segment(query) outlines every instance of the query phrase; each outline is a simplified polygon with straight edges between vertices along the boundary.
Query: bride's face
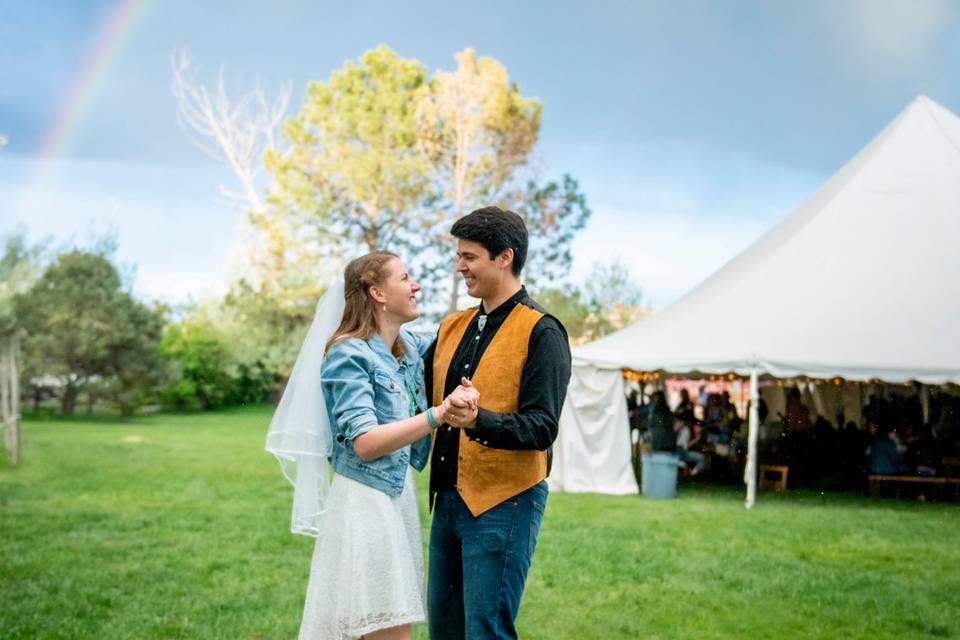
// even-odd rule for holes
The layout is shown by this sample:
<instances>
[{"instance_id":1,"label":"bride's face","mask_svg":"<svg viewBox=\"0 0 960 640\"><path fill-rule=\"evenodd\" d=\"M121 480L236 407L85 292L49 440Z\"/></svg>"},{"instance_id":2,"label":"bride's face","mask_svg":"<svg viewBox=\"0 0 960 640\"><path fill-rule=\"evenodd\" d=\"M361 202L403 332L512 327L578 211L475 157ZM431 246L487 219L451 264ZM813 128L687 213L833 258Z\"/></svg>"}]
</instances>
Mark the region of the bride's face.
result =
<instances>
[{"instance_id":1,"label":"bride's face","mask_svg":"<svg viewBox=\"0 0 960 640\"><path fill-rule=\"evenodd\" d=\"M393 258L385 265L388 274L383 284L378 287L383 295L387 313L397 318L402 322L407 322L416 319L419 315L416 299L416 295L421 289L420 285L410 276L402 262L397 258Z\"/></svg>"}]
</instances>

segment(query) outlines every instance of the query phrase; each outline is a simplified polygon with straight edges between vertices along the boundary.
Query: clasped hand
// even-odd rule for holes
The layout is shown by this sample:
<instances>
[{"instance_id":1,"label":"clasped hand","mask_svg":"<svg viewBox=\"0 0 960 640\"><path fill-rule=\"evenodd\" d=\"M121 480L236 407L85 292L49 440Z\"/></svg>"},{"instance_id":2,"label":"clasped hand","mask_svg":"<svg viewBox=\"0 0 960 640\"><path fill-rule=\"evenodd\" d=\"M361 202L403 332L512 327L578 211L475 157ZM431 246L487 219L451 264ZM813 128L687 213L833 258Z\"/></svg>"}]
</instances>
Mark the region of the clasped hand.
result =
<instances>
[{"instance_id":1,"label":"clasped hand","mask_svg":"<svg viewBox=\"0 0 960 640\"><path fill-rule=\"evenodd\" d=\"M478 412L479 392L468 378L463 377L459 386L444 399L440 407L441 411L441 420L454 428L472 428L475 424Z\"/></svg>"}]
</instances>

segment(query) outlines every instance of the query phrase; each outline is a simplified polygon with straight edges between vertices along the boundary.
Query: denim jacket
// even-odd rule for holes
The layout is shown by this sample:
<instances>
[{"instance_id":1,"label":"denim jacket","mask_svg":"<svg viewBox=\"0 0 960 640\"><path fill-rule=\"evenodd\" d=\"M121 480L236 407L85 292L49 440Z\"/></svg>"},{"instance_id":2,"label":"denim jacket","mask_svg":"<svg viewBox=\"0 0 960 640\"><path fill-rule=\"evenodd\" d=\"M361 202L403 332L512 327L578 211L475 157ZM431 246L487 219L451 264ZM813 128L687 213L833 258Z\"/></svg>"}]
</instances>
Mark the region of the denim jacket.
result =
<instances>
[{"instance_id":1,"label":"denim jacket","mask_svg":"<svg viewBox=\"0 0 960 640\"><path fill-rule=\"evenodd\" d=\"M431 338L402 329L400 335L404 348L404 355L398 363L378 334L367 340L349 339L338 342L329 349L321 368L321 386L332 430L333 441L331 464L335 472L396 497L402 493L408 463L420 472L428 460L431 443L429 435L409 445L370 461L363 461L353 450L353 439L380 424L391 423L427 409L424 378L424 363L422 357L432 342ZM409 396L404 381L415 394L416 407L412 413L409 409Z\"/></svg>"}]
</instances>

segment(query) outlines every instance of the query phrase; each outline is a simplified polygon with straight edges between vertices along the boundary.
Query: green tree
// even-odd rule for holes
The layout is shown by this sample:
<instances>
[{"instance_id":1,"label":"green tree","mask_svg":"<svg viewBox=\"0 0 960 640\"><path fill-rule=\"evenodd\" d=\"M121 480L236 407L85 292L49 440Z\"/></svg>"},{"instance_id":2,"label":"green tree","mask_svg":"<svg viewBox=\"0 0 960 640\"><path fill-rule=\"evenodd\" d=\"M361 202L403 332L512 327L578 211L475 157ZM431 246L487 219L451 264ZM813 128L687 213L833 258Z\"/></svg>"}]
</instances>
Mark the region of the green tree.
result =
<instances>
[{"instance_id":1,"label":"green tree","mask_svg":"<svg viewBox=\"0 0 960 640\"><path fill-rule=\"evenodd\" d=\"M418 61L400 58L386 46L379 46L331 74L327 82L311 82L299 113L284 124L281 133L287 144L283 150L268 149L264 163L273 180L267 194L265 210L251 213L251 222L259 235L256 263L260 266L260 276L236 281L224 303L224 316L245 352L242 362L259 363L274 373L280 383L287 377L327 277L338 277L342 257L379 249L393 250L405 255L415 255L423 235L409 232L422 226L422 205L430 194L425 158L416 144L413 95L425 80L426 70Z\"/></svg>"},{"instance_id":2,"label":"green tree","mask_svg":"<svg viewBox=\"0 0 960 640\"><path fill-rule=\"evenodd\" d=\"M161 342L161 353L177 368L175 381L164 390L164 399L178 408L196 408L207 409L219 407L224 404L233 382L231 372L233 361L224 336L210 323L197 318L191 318L181 322L165 326Z\"/></svg>"},{"instance_id":3,"label":"green tree","mask_svg":"<svg viewBox=\"0 0 960 640\"><path fill-rule=\"evenodd\" d=\"M571 244L577 233L585 227L591 213L587 205L585 195L580 191L578 182L571 176L565 174L560 182L550 181L541 185L532 180L527 182L525 190L515 197L517 213L524 217L530 232L530 244L528 252L528 263L525 267L525 281L533 286L542 284L549 285L565 279L572 265Z\"/></svg>"},{"instance_id":4,"label":"green tree","mask_svg":"<svg viewBox=\"0 0 960 640\"><path fill-rule=\"evenodd\" d=\"M12 464L19 464L20 440L20 399L19 384L20 370L19 327L14 307L15 296L28 289L40 275L44 249L43 245L29 246L24 229L18 229L5 239L3 255L0 259L0 418L5 442Z\"/></svg>"},{"instance_id":5,"label":"green tree","mask_svg":"<svg viewBox=\"0 0 960 640\"><path fill-rule=\"evenodd\" d=\"M536 292L536 299L558 319L564 326L572 343L579 344L590 332L590 308L582 299L582 292L578 289L568 286L567 287L542 289Z\"/></svg>"},{"instance_id":6,"label":"green tree","mask_svg":"<svg viewBox=\"0 0 960 640\"><path fill-rule=\"evenodd\" d=\"M460 296L459 278L450 267L454 245L448 231L454 219L479 206L497 204L516 210L526 219L532 235L527 281L547 283L570 269L570 241L591 215L576 180L566 175L560 182L539 182L528 165L539 135L542 106L537 99L523 96L501 63L489 57L478 57L470 48L458 54L455 72L437 71L428 82L424 66L414 60L402 59L382 45L333 73L327 83L312 82L300 113L282 127L289 149L267 151L265 163L273 178L264 213L251 218L262 238L268 238L276 274L296 263L304 266L293 271L314 274L324 260L376 249L397 250L427 285L432 300L448 300L435 308L444 312L457 306Z\"/></svg>"},{"instance_id":7,"label":"green tree","mask_svg":"<svg viewBox=\"0 0 960 640\"><path fill-rule=\"evenodd\" d=\"M284 235L314 247L318 255L338 255L362 250L399 249L408 230L421 224L421 206L430 189L424 155L418 150L414 114L414 94L425 81L426 71L419 61L400 58L384 44L363 54L357 62L348 61L343 68L334 72L327 82L310 82L301 112L282 126L282 134L289 144L285 151L268 150L264 162L274 181L268 192L268 210L253 223L261 227L279 226L290 230Z\"/></svg>"},{"instance_id":8,"label":"green tree","mask_svg":"<svg viewBox=\"0 0 960 640\"><path fill-rule=\"evenodd\" d=\"M422 254L434 258L422 261L429 277L437 274L450 279L448 312L457 308L460 296L460 277L449 268L453 244L448 232L453 221L473 209L489 204L498 204L515 210L526 220L531 236L531 247L524 279L531 283L552 281L558 274L565 274L570 265L569 245L575 233L585 225L590 213L576 180L566 175L561 182L539 183L529 170L530 158L538 140L543 106L539 100L521 95L519 86L510 80L506 68L493 58L477 56L474 50L466 49L456 55L457 67L453 72L439 71L416 92L416 118L419 143L430 163L434 200L431 214L424 219L430 228L429 244L440 250Z\"/></svg>"},{"instance_id":9,"label":"green tree","mask_svg":"<svg viewBox=\"0 0 960 640\"><path fill-rule=\"evenodd\" d=\"M123 415L132 415L134 411L156 397L156 391L163 381L165 376L159 349L159 344L165 322L163 307L149 307L139 302L127 293L121 291L114 297L110 331L112 338L109 343L107 360L108 364L104 387L108 398L112 399Z\"/></svg>"},{"instance_id":10,"label":"green tree","mask_svg":"<svg viewBox=\"0 0 960 640\"><path fill-rule=\"evenodd\" d=\"M628 265L622 258L616 257L603 261L599 261L594 263L583 287L589 305L596 311L602 311L609 310L619 305L627 307L639 307L642 301L642 291L638 285Z\"/></svg>"},{"instance_id":11,"label":"green tree","mask_svg":"<svg viewBox=\"0 0 960 640\"><path fill-rule=\"evenodd\" d=\"M605 261L595 262L583 285L583 297L590 311L587 331L585 337L590 340L596 339L625 327L641 319L650 313L650 309L642 307L642 292L628 266L621 258L615 257Z\"/></svg>"},{"instance_id":12,"label":"green tree","mask_svg":"<svg viewBox=\"0 0 960 640\"><path fill-rule=\"evenodd\" d=\"M122 285L119 272L105 255L75 250L59 255L33 286L15 298L15 314L24 332L23 352L33 374L55 376L60 382L61 411L65 416L74 413L79 392L93 382L107 391L124 413L132 412L146 397L161 371L158 346L163 322L161 310L148 308L134 299Z\"/></svg>"},{"instance_id":13,"label":"green tree","mask_svg":"<svg viewBox=\"0 0 960 640\"><path fill-rule=\"evenodd\" d=\"M260 368L270 372L274 386L282 387L289 375L314 313L317 301L324 290L315 282L308 287L298 288L291 286L264 286L256 288L246 281L240 281L233 285L216 314L218 327L228 339L234 360L253 371Z\"/></svg>"},{"instance_id":14,"label":"green tree","mask_svg":"<svg viewBox=\"0 0 960 640\"><path fill-rule=\"evenodd\" d=\"M642 293L625 262L617 257L607 261L594 263L584 283L578 287L571 286L546 288L536 291L537 299L564 324L572 343L579 344L595 340L627 326L641 319L650 313L650 309L642 306Z\"/></svg>"}]
</instances>

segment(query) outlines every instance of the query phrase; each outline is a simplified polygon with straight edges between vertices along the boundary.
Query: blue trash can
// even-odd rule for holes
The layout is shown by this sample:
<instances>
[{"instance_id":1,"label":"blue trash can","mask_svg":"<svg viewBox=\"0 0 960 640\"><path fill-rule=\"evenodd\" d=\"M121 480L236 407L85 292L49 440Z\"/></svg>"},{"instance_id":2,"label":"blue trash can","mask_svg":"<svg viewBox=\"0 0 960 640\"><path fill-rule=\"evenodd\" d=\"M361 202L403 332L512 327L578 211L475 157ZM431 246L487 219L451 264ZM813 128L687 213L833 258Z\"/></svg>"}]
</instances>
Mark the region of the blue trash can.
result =
<instances>
[{"instance_id":1,"label":"blue trash can","mask_svg":"<svg viewBox=\"0 0 960 640\"><path fill-rule=\"evenodd\" d=\"M665 499L675 498L678 472L678 456L672 453L654 451L642 453L641 486L642 495L647 497Z\"/></svg>"}]
</instances>

